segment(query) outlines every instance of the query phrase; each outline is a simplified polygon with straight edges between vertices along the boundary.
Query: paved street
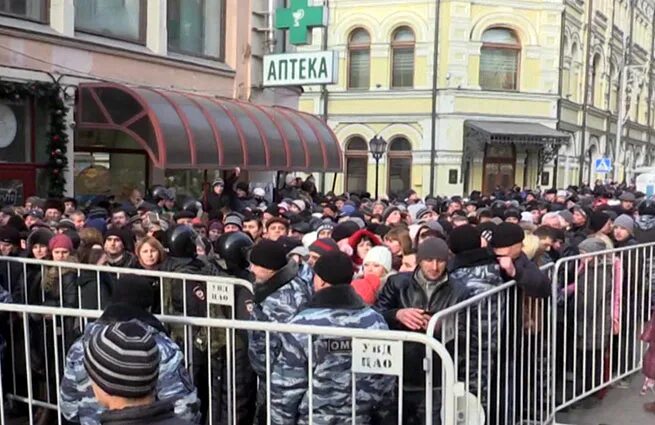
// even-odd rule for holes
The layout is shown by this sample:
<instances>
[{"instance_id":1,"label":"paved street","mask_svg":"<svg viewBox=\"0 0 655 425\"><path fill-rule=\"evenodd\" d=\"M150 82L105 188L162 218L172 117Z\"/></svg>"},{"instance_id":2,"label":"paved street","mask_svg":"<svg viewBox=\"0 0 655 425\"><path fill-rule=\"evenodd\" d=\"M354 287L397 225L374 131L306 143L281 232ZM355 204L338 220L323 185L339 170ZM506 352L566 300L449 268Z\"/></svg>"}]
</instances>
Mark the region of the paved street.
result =
<instances>
[{"instance_id":1,"label":"paved street","mask_svg":"<svg viewBox=\"0 0 655 425\"><path fill-rule=\"evenodd\" d=\"M611 389L598 407L590 410L578 409L571 410L565 414L558 415L557 420L558 424L577 425L621 425L625 424L636 425L655 424L655 415L649 413L643 410L643 404L651 400L655 400L655 395L651 394L644 396L640 396L641 387L643 383L643 375L637 373L630 381L631 387L627 389L615 388Z\"/></svg>"}]
</instances>

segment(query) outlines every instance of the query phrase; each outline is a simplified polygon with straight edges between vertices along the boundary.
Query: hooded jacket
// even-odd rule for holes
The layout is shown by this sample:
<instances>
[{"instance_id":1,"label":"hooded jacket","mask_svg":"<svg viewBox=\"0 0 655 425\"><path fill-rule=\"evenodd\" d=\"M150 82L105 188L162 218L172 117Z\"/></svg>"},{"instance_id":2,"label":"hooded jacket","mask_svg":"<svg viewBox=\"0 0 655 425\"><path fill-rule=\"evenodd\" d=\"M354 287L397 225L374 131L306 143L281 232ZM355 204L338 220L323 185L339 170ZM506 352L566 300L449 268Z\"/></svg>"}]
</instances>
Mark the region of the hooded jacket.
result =
<instances>
[{"instance_id":1,"label":"hooded jacket","mask_svg":"<svg viewBox=\"0 0 655 425\"><path fill-rule=\"evenodd\" d=\"M635 220L634 235L636 240L640 243L644 243L655 242L655 216L651 215L644 215L639 217Z\"/></svg>"},{"instance_id":2,"label":"hooded jacket","mask_svg":"<svg viewBox=\"0 0 655 425\"><path fill-rule=\"evenodd\" d=\"M360 267L363 263L363 259L357 253L357 247L360 242L362 238L366 237L371 240L372 246L378 246L382 244L382 242L379 237L372 232L366 229L361 229L356 232L348 238L348 243L352 249L353 253L351 256L353 262L355 266Z\"/></svg>"}]
</instances>

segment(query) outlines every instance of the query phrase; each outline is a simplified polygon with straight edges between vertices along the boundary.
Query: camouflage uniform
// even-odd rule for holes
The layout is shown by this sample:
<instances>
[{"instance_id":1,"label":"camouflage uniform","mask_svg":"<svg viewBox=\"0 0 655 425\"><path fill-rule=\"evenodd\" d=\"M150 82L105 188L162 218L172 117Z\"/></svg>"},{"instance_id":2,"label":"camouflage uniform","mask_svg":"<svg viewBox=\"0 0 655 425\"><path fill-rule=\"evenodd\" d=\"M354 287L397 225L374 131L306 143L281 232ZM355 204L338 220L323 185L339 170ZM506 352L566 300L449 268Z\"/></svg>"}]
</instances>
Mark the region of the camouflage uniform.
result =
<instances>
[{"instance_id":1,"label":"camouflage uniform","mask_svg":"<svg viewBox=\"0 0 655 425\"><path fill-rule=\"evenodd\" d=\"M106 323L95 322L88 325L83 336L76 341L69 350L66 360L64 375L61 383L60 400L61 413L67 420L85 425L96 425L100 423L100 415L105 409L99 405L95 399L86 370L83 363L84 351L84 343L94 334L101 331ZM152 331L160 352L160 358L159 375L157 387L157 399L162 400L175 400L175 412L177 416L197 424L197 406L198 402L196 391L185 368L183 354L177 345L164 333L135 319L135 321Z\"/></svg>"},{"instance_id":2,"label":"camouflage uniform","mask_svg":"<svg viewBox=\"0 0 655 425\"><path fill-rule=\"evenodd\" d=\"M312 342L313 370L308 369L308 334L285 334L281 336L282 350L273 367L271 382L271 423L276 424L306 424L309 420L308 372L313 374L313 423L318 424L352 424L352 367L351 339L326 336L314 336ZM379 330L389 330L383 317L365 304L349 285L338 285L323 289L317 293L304 310L289 323L294 324ZM356 424L370 424L379 404L394 391L396 377L380 375L356 374Z\"/></svg>"},{"instance_id":3,"label":"camouflage uniform","mask_svg":"<svg viewBox=\"0 0 655 425\"><path fill-rule=\"evenodd\" d=\"M257 321L283 323L289 322L302 306L308 302L311 296L310 287L308 283L300 278L298 274L298 264L291 260L287 265L276 273L268 282L255 285L254 302L251 306L251 319ZM258 403L260 410L265 404L266 372L266 332L249 331L249 356L252 367L260 378L258 396ZM275 359L281 348L280 334L270 333L270 359Z\"/></svg>"}]
</instances>

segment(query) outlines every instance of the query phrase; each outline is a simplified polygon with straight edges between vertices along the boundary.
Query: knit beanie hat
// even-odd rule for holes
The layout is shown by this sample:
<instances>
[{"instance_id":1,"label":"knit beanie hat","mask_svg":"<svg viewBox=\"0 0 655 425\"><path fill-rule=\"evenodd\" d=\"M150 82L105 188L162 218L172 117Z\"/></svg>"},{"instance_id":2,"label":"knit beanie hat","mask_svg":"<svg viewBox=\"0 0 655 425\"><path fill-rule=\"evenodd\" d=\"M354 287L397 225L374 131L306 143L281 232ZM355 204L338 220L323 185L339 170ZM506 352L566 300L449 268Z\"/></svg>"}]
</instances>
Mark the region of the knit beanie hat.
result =
<instances>
[{"instance_id":1,"label":"knit beanie hat","mask_svg":"<svg viewBox=\"0 0 655 425\"><path fill-rule=\"evenodd\" d=\"M226 226L229 224L236 225L239 229L243 229L243 224L242 220L238 215L232 214L226 217L224 221L223 225Z\"/></svg>"},{"instance_id":2,"label":"knit beanie hat","mask_svg":"<svg viewBox=\"0 0 655 425\"><path fill-rule=\"evenodd\" d=\"M71 239L67 235L63 234L59 234L51 238L48 245L50 252L58 248L62 248L66 249L70 252L74 251L73 250L73 243Z\"/></svg>"},{"instance_id":3,"label":"knit beanie hat","mask_svg":"<svg viewBox=\"0 0 655 425\"><path fill-rule=\"evenodd\" d=\"M383 246L375 246L369 250L364 259L363 264L371 263L375 263L381 265L389 273L392 269L392 257L391 253L387 247Z\"/></svg>"},{"instance_id":4,"label":"knit beanie hat","mask_svg":"<svg viewBox=\"0 0 655 425\"><path fill-rule=\"evenodd\" d=\"M101 233L104 234L107 228L107 224L105 219L103 218L93 218L87 220L84 227L89 228L93 228L97 230Z\"/></svg>"},{"instance_id":5,"label":"knit beanie hat","mask_svg":"<svg viewBox=\"0 0 655 425\"><path fill-rule=\"evenodd\" d=\"M418 245L416 257L417 263L424 260L430 260L447 261L449 256L449 250L446 242L439 238L433 237L429 237Z\"/></svg>"},{"instance_id":6,"label":"knit beanie hat","mask_svg":"<svg viewBox=\"0 0 655 425\"><path fill-rule=\"evenodd\" d=\"M121 240L126 251L132 251L133 239L131 234L128 230L120 228L110 228L105 234L105 242L109 236L113 236L117 237Z\"/></svg>"},{"instance_id":7,"label":"knit beanie hat","mask_svg":"<svg viewBox=\"0 0 655 425\"><path fill-rule=\"evenodd\" d=\"M578 245L578 248L581 253L586 254L603 251L607 249L607 246L604 241L598 238L587 238Z\"/></svg>"},{"instance_id":8,"label":"knit beanie hat","mask_svg":"<svg viewBox=\"0 0 655 425\"><path fill-rule=\"evenodd\" d=\"M593 211L589 219L589 226L592 232L597 232L601 230L610 219L608 215L603 212L599 211Z\"/></svg>"},{"instance_id":9,"label":"knit beanie hat","mask_svg":"<svg viewBox=\"0 0 655 425\"><path fill-rule=\"evenodd\" d=\"M212 221L209 226L209 231L213 230L217 230L221 232L223 231L224 227L223 223L220 222L220 221L214 220L216 221Z\"/></svg>"},{"instance_id":10,"label":"knit beanie hat","mask_svg":"<svg viewBox=\"0 0 655 425\"><path fill-rule=\"evenodd\" d=\"M519 225L511 223L501 223L494 229L491 244L493 248L502 248L511 246L520 243L524 240L525 236L523 229Z\"/></svg>"},{"instance_id":11,"label":"knit beanie hat","mask_svg":"<svg viewBox=\"0 0 655 425\"><path fill-rule=\"evenodd\" d=\"M262 240L253 247L250 253L250 263L264 268L270 270L277 271L283 268L287 263L287 251L282 243L275 241L266 239Z\"/></svg>"},{"instance_id":12,"label":"knit beanie hat","mask_svg":"<svg viewBox=\"0 0 655 425\"><path fill-rule=\"evenodd\" d=\"M321 256L334 251L339 251L339 248L337 244L333 239L327 238L321 238L313 242L308 248L309 252L315 252Z\"/></svg>"},{"instance_id":13,"label":"knit beanie hat","mask_svg":"<svg viewBox=\"0 0 655 425\"><path fill-rule=\"evenodd\" d=\"M350 257L346 254L340 251L333 251L324 255L319 258L314 266L314 272L322 279L331 285L350 285L353 277L353 264Z\"/></svg>"},{"instance_id":14,"label":"knit beanie hat","mask_svg":"<svg viewBox=\"0 0 655 425\"><path fill-rule=\"evenodd\" d=\"M479 229L471 225L466 225L455 228L451 232L449 238L449 247L454 254L457 254L481 248L481 235Z\"/></svg>"},{"instance_id":15,"label":"knit beanie hat","mask_svg":"<svg viewBox=\"0 0 655 425\"><path fill-rule=\"evenodd\" d=\"M360 230L358 224L351 220L347 220L337 225L334 229L332 235L332 239L338 242L343 239L349 238L353 234L359 230Z\"/></svg>"},{"instance_id":16,"label":"knit beanie hat","mask_svg":"<svg viewBox=\"0 0 655 425\"><path fill-rule=\"evenodd\" d=\"M148 277L128 274L122 274L114 285L111 296L111 304L126 304L143 310L147 310L152 307L155 295L153 287ZM159 299L159 293L156 298Z\"/></svg>"},{"instance_id":17,"label":"knit beanie hat","mask_svg":"<svg viewBox=\"0 0 655 425\"><path fill-rule=\"evenodd\" d=\"M633 234L634 226L634 222L633 218L626 214L622 214L614 221L614 225L617 226L624 228L629 231L630 234Z\"/></svg>"},{"instance_id":18,"label":"knit beanie hat","mask_svg":"<svg viewBox=\"0 0 655 425\"><path fill-rule=\"evenodd\" d=\"M8 243L16 246L20 244L20 235L19 231L15 228L10 226L4 226L0 228L0 242Z\"/></svg>"},{"instance_id":19,"label":"knit beanie hat","mask_svg":"<svg viewBox=\"0 0 655 425\"><path fill-rule=\"evenodd\" d=\"M389 216L395 211L400 211L400 209L396 206L389 206L384 210L382 218L382 223L385 223Z\"/></svg>"},{"instance_id":20,"label":"knit beanie hat","mask_svg":"<svg viewBox=\"0 0 655 425\"><path fill-rule=\"evenodd\" d=\"M27 244L31 247L38 244L48 246L50 241L53 237L54 233L47 228L37 228L32 231L28 237Z\"/></svg>"},{"instance_id":21,"label":"knit beanie hat","mask_svg":"<svg viewBox=\"0 0 655 425\"><path fill-rule=\"evenodd\" d=\"M133 399L142 398L151 394L155 391L159 373L160 353L153 334L143 325L136 321L131 321L112 324L91 335L84 345L84 366L91 380L109 395Z\"/></svg>"}]
</instances>

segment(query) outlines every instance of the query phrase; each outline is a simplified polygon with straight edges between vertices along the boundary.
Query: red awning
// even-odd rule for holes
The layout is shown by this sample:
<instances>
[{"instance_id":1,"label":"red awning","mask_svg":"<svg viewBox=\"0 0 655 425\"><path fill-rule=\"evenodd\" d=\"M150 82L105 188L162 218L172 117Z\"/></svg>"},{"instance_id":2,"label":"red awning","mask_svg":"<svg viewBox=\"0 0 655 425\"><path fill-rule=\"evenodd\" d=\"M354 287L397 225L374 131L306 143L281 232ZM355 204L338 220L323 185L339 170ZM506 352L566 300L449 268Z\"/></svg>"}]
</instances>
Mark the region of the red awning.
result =
<instances>
[{"instance_id":1,"label":"red awning","mask_svg":"<svg viewBox=\"0 0 655 425\"><path fill-rule=\"evenodd\" d=\"M342 172L342 153L337 138L329 127L317 116L278 106L263 106L232 99L210 97L109 83L84 83L79 85L77 114L76 121L79 129L105 129L122 131L130 136L143 147L156 167L176 169L197 168L225 168L240 167L247 170L322 171Z\"/></svg>"}]
</instances>

